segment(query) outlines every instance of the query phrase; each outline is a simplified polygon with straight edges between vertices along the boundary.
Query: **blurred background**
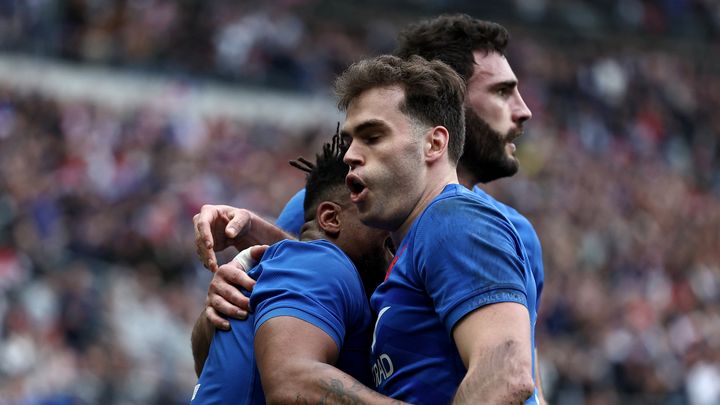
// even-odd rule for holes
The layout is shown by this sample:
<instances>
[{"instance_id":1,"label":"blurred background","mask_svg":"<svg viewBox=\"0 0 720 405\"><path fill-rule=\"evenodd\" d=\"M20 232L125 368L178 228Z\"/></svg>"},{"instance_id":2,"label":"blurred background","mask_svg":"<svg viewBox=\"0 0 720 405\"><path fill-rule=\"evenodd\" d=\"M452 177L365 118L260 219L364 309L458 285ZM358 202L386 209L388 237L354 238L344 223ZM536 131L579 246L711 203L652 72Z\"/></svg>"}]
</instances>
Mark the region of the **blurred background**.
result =
<instances>
[{"instance_id":1,"label":"blurred background","mask_svg":"<svg viewBox=\"0 0 720 405\"><path fill-rule=\"evenodd\" d=\"M393 51L397 29L420 18L458 11L505 24L512 34L508 58L520 80L520 90L534 114L519 145L521 173L488 186L490 193L525 214L535 225L544 249L546 284L536 332L546 395L554 404L720 404L720 7L717 0L520 0L497 2L422 0L345 2L313 0L258 1L142 0L1 0L0 9L0 404L187 404L195 383L189 344L190 327L202 309L210 274L195 257L192 217L204 203L224 203L252 209L272 219L303 183L303 175L286 163L299 155L310 157L340 121L329 86L335 75L356 59Z\"/></svg>"}]
</instances>

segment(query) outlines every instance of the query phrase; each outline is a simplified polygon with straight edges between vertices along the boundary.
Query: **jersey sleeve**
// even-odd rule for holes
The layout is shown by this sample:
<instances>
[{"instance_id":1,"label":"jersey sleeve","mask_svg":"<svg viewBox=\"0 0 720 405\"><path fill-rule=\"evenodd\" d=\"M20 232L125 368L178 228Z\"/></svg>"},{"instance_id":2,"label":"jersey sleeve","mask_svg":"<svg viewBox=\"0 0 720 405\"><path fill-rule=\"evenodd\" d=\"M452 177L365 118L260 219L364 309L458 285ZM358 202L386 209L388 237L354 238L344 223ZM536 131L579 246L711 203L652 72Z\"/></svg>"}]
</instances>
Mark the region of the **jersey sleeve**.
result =
<instances>
[{"instance_id":1,"label":"jersey sleeve","mask_svg":"<svg viewBox=\"0 0 720 405\"><path fill-rule=\"evenodd\" d=\"M283 230L294 235L299 235L301 227L304 223L304 204L305 190L304 188L299 191L289 200L276 220L276 225Z\"/></svg>"},{"instance_id":2,"label":"jersey sleeve","mask_svg":"<svg viewBox=\"0 0 720 405\"><path fill-rule=\"evenodd\" d=\"M544 268L541 243L537 235L532 226L528 220L529 231L524 234L526 235L520 235L527 252L529 263L536 283L537 293L536 309L539 311L541 296L544 284Z\"/></svg>"},{"instance_id":3,"label":"jersey sleeve","mask_svg":"<svg viewBox=\"0 0 720 405\"><path fill-rule=\"evenodd\" d=\"M250 298L250 303L255 312L255 333L266 320L281 316L291 316L307 322L321 329L334 340L340 350L343 344L346 328L356 322L354 318L363 313L362 308L364 294L359 276L349 260L343 256L341 252L326 245L300 242L288 243L271 258L262 262L263 268Z\"/></svg>"},{"instance_id":4,"label":"jersey sleeve","mask_svg":"<svg viewBox=\"0 0 720 405\"><path fill-rule=\"evenodd\" d=\"M517 302L527 307L526 277L521 244L517 233L504 216L495 209L472 200L456 198L436 202L420 219L416 236L414 254L419 275L434 303L436 310L450 335L454 326L463 316L482 306L502 302Z\"/></svg>"}]
</instances>

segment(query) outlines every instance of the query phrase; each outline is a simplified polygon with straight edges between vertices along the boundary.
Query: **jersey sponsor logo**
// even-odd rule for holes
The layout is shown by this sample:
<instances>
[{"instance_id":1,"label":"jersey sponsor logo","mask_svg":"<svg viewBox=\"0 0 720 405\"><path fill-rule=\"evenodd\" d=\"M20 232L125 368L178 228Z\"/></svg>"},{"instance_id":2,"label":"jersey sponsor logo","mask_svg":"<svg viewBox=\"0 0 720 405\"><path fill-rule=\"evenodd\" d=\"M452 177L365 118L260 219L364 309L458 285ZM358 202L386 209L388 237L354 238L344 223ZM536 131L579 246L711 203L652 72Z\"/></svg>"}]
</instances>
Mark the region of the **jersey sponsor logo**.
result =
<instances>
[{"instance_id":1,"label":"jersey sponsor logo","mask_svg":"<svg viewBox=\"0 0 720 405\"><path fill-rule=\"evenodd\" d=\"M394 368L393 363L391 359L388 355L383 353L378 358L372 366L372 370L374 381L377 388L394 373Z\"/></svg>"},{"instance_id":2,"label":"jersey sponsor logo","mask_svg":"<svg viewBox=\"0 0 720 405\"><path fill-rule=\"evenodd\" d=\"M197 384L194 388L193 393L191 399L191 401L194 400L201 385L202 384Z\"/></svg>"},{"instance_id":3,"label":"jersey sponsor logo","mask_svg":"<svg viewBox=\"0 0 720 405\"><path fill-rule=\"evenodd\" d=\"M394 366L392 360L387 354L384 353L379 355L372 367L372 372L376 388L394 373ZM373 340L371 345L371 349L374 353L377 336L378 326L381 318L392 306L388 306L383 308L379 311L375 326L373 336Z\"/></svg>"},{"instance_id":4,"label":"jersey sponsor logo","mask_svg":"<svg viewBox=\"0 0 720 405\"><path fill-rule=\"evenodd\" d=\"M371 346L371 351L374 351L377 335L377 330L379 322L381 318L391 307L392 306L388 306L383 308L379 311L377 319L375 323L374 329L373 338Z\"/></svg>"}]
</instances>

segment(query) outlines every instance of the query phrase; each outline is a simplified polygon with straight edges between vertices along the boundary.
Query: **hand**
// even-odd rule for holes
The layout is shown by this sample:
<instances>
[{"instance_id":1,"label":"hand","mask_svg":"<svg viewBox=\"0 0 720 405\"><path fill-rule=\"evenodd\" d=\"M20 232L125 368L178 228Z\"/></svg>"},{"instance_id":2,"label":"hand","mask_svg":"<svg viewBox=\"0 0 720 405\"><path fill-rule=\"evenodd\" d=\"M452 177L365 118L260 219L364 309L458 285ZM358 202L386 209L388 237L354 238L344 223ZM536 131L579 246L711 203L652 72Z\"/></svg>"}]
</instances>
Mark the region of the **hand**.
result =
<instances>
[{"instance_id":1,"label":"hand","mask_svg":"<svg viewBox=\"0 0 720 405\"><path fill-rule=\"evenodd\" d=\"M214 252L224 250L230 246L235 246L239 250L245 246L240 246L240 238L249 231L252 216L250 211L224 205L203 205L200 212L193 217L193 223L195 231L195 241L198 255L205 267L214 273L218 271L217 259Z\"/></svg>"},{"instance_id":2,"label":"hand","mask_svg":"<svg viewBox=\"0 0 720 405\"><path fill-rule=\"evenodd\" d=\"M229 323L222 315L240 319L245 319L249 311L249 298L244 295L238 287L251 292L256 282L245 273L250 269L260 260L267 249L268 245L260 245L248 248L239 253L232 261L219 267L211 280L206 301L206 316L208 321L218 329L228 330L230 327Z\"/></svg>"}]
</instances>

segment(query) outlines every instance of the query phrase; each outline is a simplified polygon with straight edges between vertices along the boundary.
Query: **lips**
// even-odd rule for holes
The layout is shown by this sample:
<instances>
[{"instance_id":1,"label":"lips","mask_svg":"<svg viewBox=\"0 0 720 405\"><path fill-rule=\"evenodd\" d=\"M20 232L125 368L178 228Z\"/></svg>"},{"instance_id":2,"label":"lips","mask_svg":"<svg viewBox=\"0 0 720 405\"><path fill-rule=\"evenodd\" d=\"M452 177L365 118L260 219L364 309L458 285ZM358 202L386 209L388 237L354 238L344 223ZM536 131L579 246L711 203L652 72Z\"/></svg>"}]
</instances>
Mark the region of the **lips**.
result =
<instances>
[{"instance_id":1,"label":"lips","mask_svg":"<svg viewBox=\"0 0 720 405\"><path fill-rule=\"evenodd\" d=\"M346 186L350 191L351 195L350 195L352 203L357 203L364 199L367 196L368 190L365 184L360 177L355 174L351 173L346 176Z\"/></svg>"},{"instance_id":2,"label":"lips","mask_svg":"<svg viewBox=\"0 0 720 405\"><path fill-rule=\"evenodd\" d=\"M521 129L517 129L519 130L512 130L508 133L506 142L506 146L510 148L510 153L514 153L516 150L516 146L513 142L518 138L523 135L523 130Z\"/></svg>"},{"instance_id":3,"label":"lips","mask_svg":"<svg viewBox=\"0 0 720 405\"><path fill-rule=\"evenodd\" d=\"M508 134L507 139L507 143L511 143L513 142L518 138L523 135L523 131L521 127L520 129L515 130L511 130Z\"/></svg>"}]
</instances>

